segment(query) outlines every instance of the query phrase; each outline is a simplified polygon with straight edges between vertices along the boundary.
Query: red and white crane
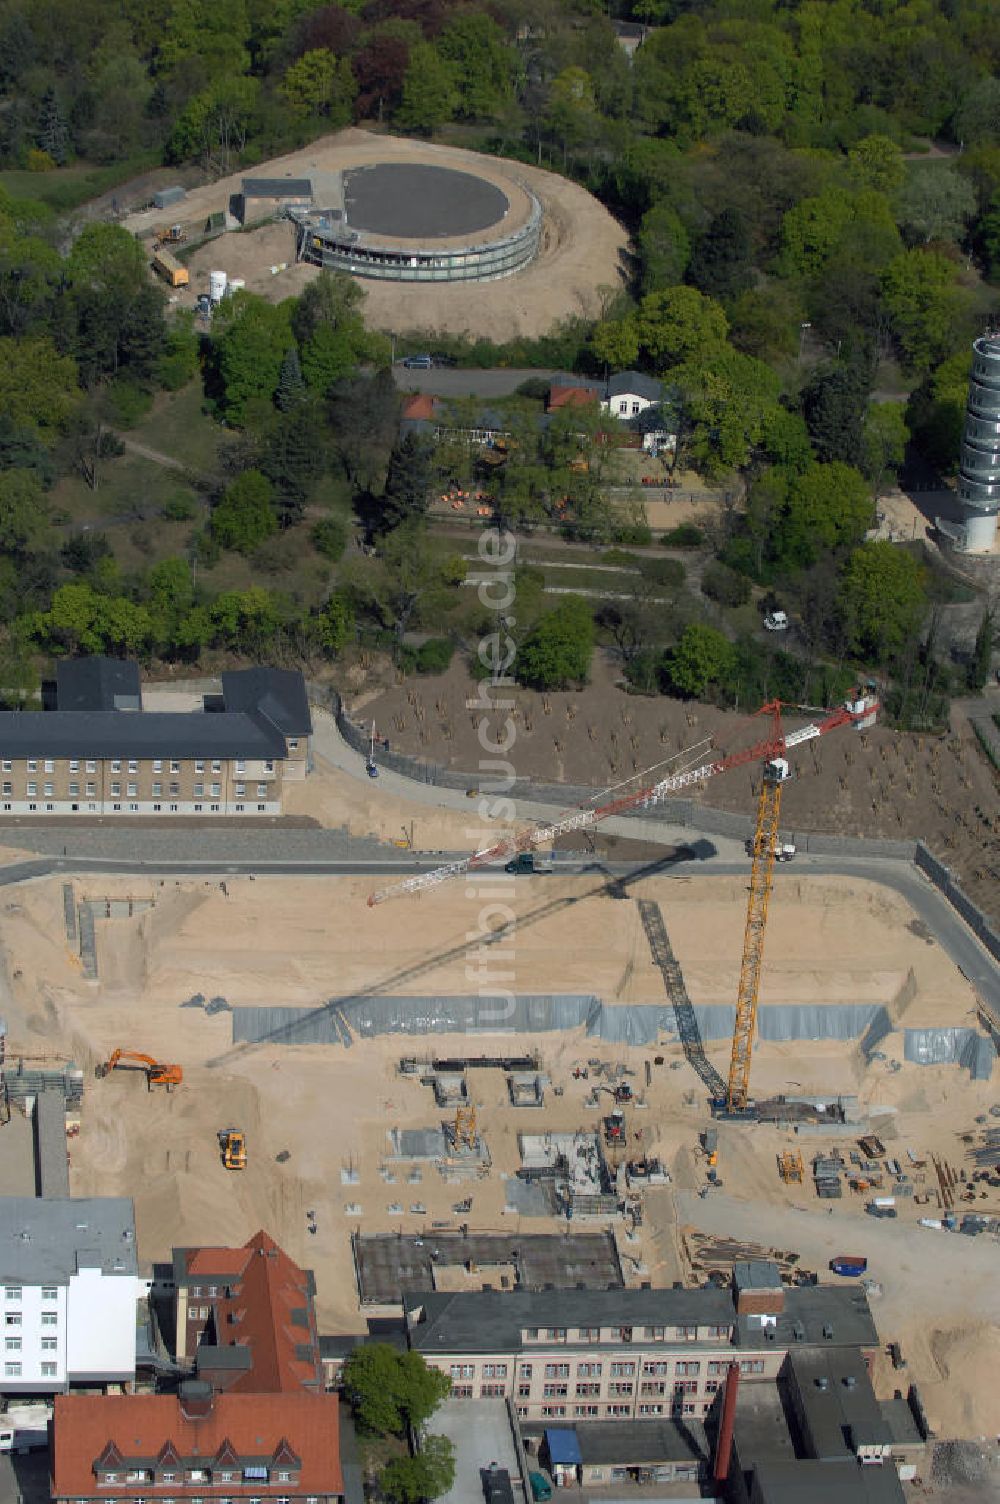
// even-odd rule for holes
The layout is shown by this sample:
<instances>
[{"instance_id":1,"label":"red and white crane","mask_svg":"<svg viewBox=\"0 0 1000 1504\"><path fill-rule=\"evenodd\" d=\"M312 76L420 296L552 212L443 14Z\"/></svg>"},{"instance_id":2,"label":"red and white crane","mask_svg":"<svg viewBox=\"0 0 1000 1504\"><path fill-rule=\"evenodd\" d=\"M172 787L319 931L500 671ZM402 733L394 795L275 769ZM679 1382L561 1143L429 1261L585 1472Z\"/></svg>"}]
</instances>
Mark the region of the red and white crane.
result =
<instances>
[{"instance_id":1,"label":"red and white crane","mask_svg":"<svg viewBox=\"0 0 1000 1504\"><path fill-rule=\"evenodd\" d=\"M559 836L595 825L606 819L639 807L647 807L732 768L751 762L771 762L796 746L849 723L860 730L874 724L879 706L872 686L852 692L851 697L839 708L816 712L821 718L787 733L780 722L783 702L776 700L765 703L757 713L773 718L768 736L745 749L668 777L603 803L579 807L552 823L539 825L511 835L490 846L425 873L416 874L371 894L366 902L372 907L391 898L427 889L508 858L520 852L550 845ZM785 709L805 709L786 705Z\"/></svg>"}]
</instances>

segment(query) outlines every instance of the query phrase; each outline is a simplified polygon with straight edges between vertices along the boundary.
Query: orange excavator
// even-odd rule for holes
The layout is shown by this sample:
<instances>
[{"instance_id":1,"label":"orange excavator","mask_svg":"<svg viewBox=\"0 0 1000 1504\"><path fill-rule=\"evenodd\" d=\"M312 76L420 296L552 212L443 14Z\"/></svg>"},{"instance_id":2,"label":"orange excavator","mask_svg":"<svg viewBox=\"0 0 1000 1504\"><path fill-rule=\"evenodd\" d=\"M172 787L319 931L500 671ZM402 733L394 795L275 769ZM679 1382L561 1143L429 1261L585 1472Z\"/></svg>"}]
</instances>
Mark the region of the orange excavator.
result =
<instances>
[{"instance_id":1,"label":"orange excavator","mask_svg":"<svg viewBox=\"0 0 1000 1504\"><path fill-rule=\"evenodd\" d=\"M118 1067L141 1070L146 1074L147 1089L151 1089L155 1084L165 1086L168 1091L183 1082L183 1071L180 1065L162 1063L145 1054L118 1048L113 1051L107 1061L98 1065L95 1072L98 1079L104 1078Z\"/></svg>"}]
</instances>

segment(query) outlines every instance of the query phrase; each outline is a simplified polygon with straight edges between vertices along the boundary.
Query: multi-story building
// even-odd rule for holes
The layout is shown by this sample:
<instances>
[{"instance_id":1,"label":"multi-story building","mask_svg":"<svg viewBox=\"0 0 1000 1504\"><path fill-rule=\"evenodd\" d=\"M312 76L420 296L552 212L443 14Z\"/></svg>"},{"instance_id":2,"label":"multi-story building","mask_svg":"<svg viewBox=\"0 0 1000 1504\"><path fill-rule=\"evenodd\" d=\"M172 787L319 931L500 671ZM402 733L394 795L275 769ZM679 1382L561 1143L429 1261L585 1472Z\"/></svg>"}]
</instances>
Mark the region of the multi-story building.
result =
<instances>
[{"instance_id":1,"label":"multi-story building","mask_svg":"<svg viewBox=\"0 0 1000 1504\"><path fill-rule=\"evenodd\" d=\"M11 815L206 815L277 815L282 812L284 784L303 780L308 770L312 725L303 677L296 671L260 668L222 673L222 696L206 696L200 711L144 710L137 664L106 658L60 661L57 670L54 707L39 714L0 711L0 813Z\"/></svg>"},{"instance_id":2,"label":"multi-story building","mask_svg":"<svg viewBox=\"0 0 1000 1504\"><path fill-rule=\"evenodd\" d=\"M51 1497L60 1504L105 1504L110 1499L130 1504L205 1504L206 1496L215 1504L332 1504L343 1496L337 1396L330 1394L216 1394L209 1383L189 1379L176 1394L109 1396L71 1395L56 1398L52 1426Z\"/></svg>"},{"instance_id":3,"label":"multi-story building","mask_svg":"<svg viewBox=\"0 0 1000 1504\"><path fill-rule=\"evenodd\" d=\"M210 1247L174 1250L170 1271L157 1269L153 1293L168 1298L173 1306L176 1361L190 1364L216 1391L232 1393L322 1392L324 1386L315 1310L315 1283L312 1271L300 1269L267 1234L261 1230L240 1248Z\"/></svg>"},{"instance_id":4,"label":"multi-story building","mask_svg":"<svg viewBox=\"0 0 1000 1504\"><path fill-rule=\"evenodd\" d=\"M872 1356L880 1345L864 1290L826 1286L784 1288L773 1265L738 1264L732 1292L714 1287L691 1289L564 1290L411 1294L403 1300L409 1346L450 1377L456 1398L510 1397L521 1420L702 1418L709 1412L734 1360L745 1377L775 1380L787 1354L794 1350L852 1348Z\"/></svg>"},{"instance_id":5,"label":"multi-story building","mask_svg":"<svg viewBox=\"0 0 1000 1504\"><path fill-rule=\"evenodd\" d=\"M108 1198L75 1199L0 1198L0 1296L4 1341L2 1391L8 1395L61 1393L73 1386L134 1382L136 1362L136 1305L146 1286L138 1277L133 1203L129 1200Z\"/></svg>"}]
</instances>

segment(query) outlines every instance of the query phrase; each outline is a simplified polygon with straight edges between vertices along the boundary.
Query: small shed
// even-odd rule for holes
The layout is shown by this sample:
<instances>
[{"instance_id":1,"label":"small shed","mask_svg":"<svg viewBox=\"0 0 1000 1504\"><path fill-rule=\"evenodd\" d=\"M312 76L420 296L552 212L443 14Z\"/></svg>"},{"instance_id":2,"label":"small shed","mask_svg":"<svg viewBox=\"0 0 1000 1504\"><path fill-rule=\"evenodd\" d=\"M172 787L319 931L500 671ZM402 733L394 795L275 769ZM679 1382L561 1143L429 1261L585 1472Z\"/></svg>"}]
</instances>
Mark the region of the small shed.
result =
<instances>
[{"instance_id":1,"label":"small shed","mask_svg":"<svg viewBox=\"0 0 1000 1504\"><path fill-rule=\"evenodd\" d=\"M163 210L173 206L183 200L186 196L186 191L181 185L173 185L155 192L153 196L153 204L156 209Z\"/></svg>"},{"instance_id":2,"label":"small shed","mask_svg":"<svg viewBox=\"0 0 1000 1504\"><path fill-rule=\"evenodd\" d=\"M549 1467L557 1487L571 1485L579 1482L581 1477L582 1456L578 1439L575 1429L557 1428L546 1428L544 1435L544 1448L548 1455Z\"/></svg>"},{"instance_id":3,"label":"small shed","mask_svg":"<svg viewBox=\"0 0 1000 1504\"><path fill-rule=\"evenodd\" d=\"M309 208L313 201L313 187L311 178L244 178L234 206L236 216L242 224L272 217L284 209L294 207Z\"/></svg>"}]
</instances>

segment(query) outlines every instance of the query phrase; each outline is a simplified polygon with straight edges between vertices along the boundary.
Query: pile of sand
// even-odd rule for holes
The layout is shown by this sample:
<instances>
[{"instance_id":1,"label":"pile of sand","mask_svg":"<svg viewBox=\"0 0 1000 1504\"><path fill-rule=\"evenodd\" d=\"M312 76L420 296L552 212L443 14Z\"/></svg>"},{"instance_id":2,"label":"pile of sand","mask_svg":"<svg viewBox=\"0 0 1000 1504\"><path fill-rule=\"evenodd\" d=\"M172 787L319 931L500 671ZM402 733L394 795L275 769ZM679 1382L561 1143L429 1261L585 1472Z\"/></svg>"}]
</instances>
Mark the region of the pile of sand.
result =
<instances>
[{"instance_id":1,"label":"pile of sand","mask_svg":"<svg viewBox=\"0 0 1000 1504\"><path fill-rule=\"evenodd\" d=\"M997 1376L1000 1372L1000 1324L982 1324L936 1334L931 1338L931 1349L942 1375L940 1382L923 1383L921 1392L931 1425L941 1436L996 1436L1000 1430L1000 1411L996 1390Z\"/></svg>"}]
</instances>

